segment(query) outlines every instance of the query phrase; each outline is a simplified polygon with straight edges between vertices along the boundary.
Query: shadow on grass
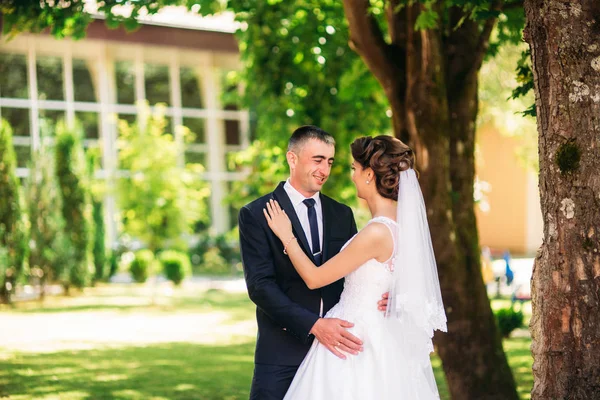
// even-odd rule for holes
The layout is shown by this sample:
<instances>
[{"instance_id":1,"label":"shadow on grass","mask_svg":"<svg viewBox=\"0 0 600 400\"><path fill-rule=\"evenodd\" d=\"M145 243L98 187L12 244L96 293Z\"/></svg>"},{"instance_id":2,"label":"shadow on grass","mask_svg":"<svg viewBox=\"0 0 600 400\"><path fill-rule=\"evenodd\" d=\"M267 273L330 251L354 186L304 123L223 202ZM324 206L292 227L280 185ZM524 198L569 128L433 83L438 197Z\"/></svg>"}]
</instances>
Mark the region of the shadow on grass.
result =
<instances>
[{"instance_id":1,"label":"shadow on grass","mask_svg":"<svg viewBox=\"0 0 600 400\"><path fill-rule=\"evenodd\" d=\"M129 347L113 349L100 349L85 351L70 351L42 354L15 354L7 360L0 360L0 397L5 396L11 399L25 399L58 398L62 400L83 399L183 399L230 400L247 399L252 375L254 342L250 341L241 344L223 345L200 345L188 343L172 343L142 347ZM529 352L530 338L513 338L505 341L504 345L512 368L516 378L521 399L528 399L533 382L531 374L531 357ZM450 398L440 360L437 356L432 356L432 365L442 400Z\"/></svg>"},{"instance_id":2,"label":"shadow on grass","mask_svg":"<svg viewBox=\"0 0 600 400\"><path fill-rule=\"evenodd\" d=\"M8 360L0 360L0 398L5 397L12 399L37 399L50 397L64 399L216 399L247 399L253 368L254 342L221 346L200 345L188 343L172 343L142 347L129 347L113 349L100 349L85 351L70 351L42 354L15 354Z\"/></svg>"}]
</instances>

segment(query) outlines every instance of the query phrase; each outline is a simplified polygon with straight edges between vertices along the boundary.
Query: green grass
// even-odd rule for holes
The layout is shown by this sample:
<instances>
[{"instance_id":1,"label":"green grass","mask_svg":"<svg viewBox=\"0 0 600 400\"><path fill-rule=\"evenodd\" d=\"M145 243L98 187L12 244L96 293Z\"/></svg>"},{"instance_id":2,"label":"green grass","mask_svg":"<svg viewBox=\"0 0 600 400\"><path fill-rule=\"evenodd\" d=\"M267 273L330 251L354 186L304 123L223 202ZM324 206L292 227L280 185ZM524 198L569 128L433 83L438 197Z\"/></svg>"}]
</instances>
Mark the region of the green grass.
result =
<instances>
[{"instance_id":1,"label":"green grass","mask_svg":"<svg viewBox=\"0 0 600 400\"><path fill-rule=\"evenodd\" d=\"M64 351L45 354L14 354L7 360L0 361L0 398L7 395L11 399L155 399L241 399L247 397L253 366L253 342L248 342L240 344L208 346L184 343L170 343L141 347L128 347L112 349L96 349L85 351Z\"/></svg>"},{"instance_id":2,"label":"green grass","mask_svg":"<svg viewBox=\"0 0 600 400\"><path fill-rule=\"evenodd\" d=\"M0 339L0 399L20 400L24 399L63 400L88 399L247 399L253 369L254 329L243 332L234 332L229 335L214 333L193 342L175 342L167 337L156 343L115 344L109 341L86 343L86 349L65 347L57 338L55 350L52 343L42 351L35 347L29 348L26 341L18 347L4 348ZM187 324L193 324L215 313L224 313L229 317L219 321L220 333L240 322L253 321L255 309L245 294L212 290L199 292L194 288L179 289L167 296L159 291L153 297L148 285L110 285L92 289L80 296L49 298L42 307L37 303L23 303L14 308L0 308L0 321L3 315L15 317L18 322L24 317L35 326L36 322L50 319L60 323L70 316L72 321L91 314L99 318L130 317L158 318L166 316L183 316L184 323L171 329L187 329ZM528 399L533 382L531 372L530 337L522 336L504 340L504 347L515 376L521 398ZM432 361L442 400L450 399L439 358L434 355ZM64 326L64 330L76 330L78 326ZM43 329L40 325L39 339L44 339ZM505 306L494 303L494 308ZM110 329L119 329L118 324Z\"/></svg>"}]
</instances>

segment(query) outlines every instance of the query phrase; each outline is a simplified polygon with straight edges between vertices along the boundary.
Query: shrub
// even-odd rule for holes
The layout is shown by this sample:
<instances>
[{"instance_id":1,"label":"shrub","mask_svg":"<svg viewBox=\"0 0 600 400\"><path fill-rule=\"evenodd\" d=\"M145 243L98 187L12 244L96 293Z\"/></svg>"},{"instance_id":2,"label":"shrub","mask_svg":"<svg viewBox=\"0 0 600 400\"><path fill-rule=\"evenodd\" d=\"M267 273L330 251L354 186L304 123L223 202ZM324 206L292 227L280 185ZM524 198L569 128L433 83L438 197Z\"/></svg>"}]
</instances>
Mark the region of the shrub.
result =
<instances>
[{"instance_id":1,"label":"shrub","mask_svg":"<svg viewBox=\"0 0 600 400\"><path fill-rule=\"evenodd\" d=\"M105 235L105 229L103 215L103 205L101 202L93 200L92 203L92 213L94 225L93 247L92 250L95 272L94 277L94 281L99 281L105 278L106 272L106 258Z\"/></svg>"},{"instance_id":2,"label":"shrub","mask_svg":"<svg viewBox=\"0 0 600 400\"><path fill-rule=\"evenodd\" d=\"M89 267L90 245L89 196L88 190L85 180L85 166L83 162L83 148L81 142L81 130L71 130L67 128L64 122L59 122L56 129L55 170L61 194L62 204L62 212L65 222L65 232L68 236L73 246L73 255L69 272L69 282L80 288L87 286L91 275Z\"/></svg>"},{"instance_id":3,"label":"shrub","mask_svg":"<svg viewBox=\"0 0 600 400\"><path fill-rule=\"evenodd\" d=\"M195 272L207 274L220 275L232 274L233 266L237 266L241 264L241 258L238 239L237 227L226 233L212 236L207 233L200 234L197 242L190 248L189 255Z\"/></svg>"},{"instance_id":4,"label":"shrub","mask_svg":"<svg viewBox=\"0 0 600 400\"><path fill-rule=\"evenodd\" d=\"M17 162L12 139L12 129L6 120L0 120L0 245L5 253L4 260L4 266L0 268L0 302L10 302L11 296L14 292L17 281L23 272L28 240L26 236L26 230L23 218L20 201L19 181L16 175L16 168Z\"/></svg>"},{"instance_id":5,"label":"shrub","mask_svg":"<svg viewBox=\"0 0 600 400\"><path fill-rule=\"evenodd\" d=\"M109 279L115 275L118 269L120 257L120 254L116 254L118 253L114 250L109 253L109 269L107 278Z\"/></svg>"},{"instance_id":6,"label":"shrub","mask_svg":"<svg viewBox=\"0 0 600 400\"><path fill-rule=\"evenodd\" d=\"M200 265L199 272L204 274L213 275L226 275L231 273L231 267L229 263L224 259L220 252L218 248L214 247L208 250L204 255L203 259L203 263Z\"/></svg>"},{"instance_id":7,"label":"shrub","mask_svg":"<svg viewBox=\"0 0 600 400\"><path fill-rule=\"evenodd\" d=\"M136 251L133 261L132 261L130 265L130 272L134 280L139 283L142 283L146 281L151 271L152 265L154 261L154 256L153 252L147 249Z\"/></svg>"},{"instance_id":8,"label":"shrub","mask_svg":"<svg viewBox=\"0 0 600 400\"><path fill-rule=\"evenodd\" d=\"M29 174L25 188L26 200L29 212L30 239L29 246L29 268L41 268L40 281L42 287L48 283L59 282L67 286L69 282L69 271L67 267L73 258L74 250L69 237L65 233L66 224L62 212L62 200L55 174L55 160L54 149L46 138L42 138L41 147L35 151L29 166Z\"/></svg>"},{"instance_id":9,"label":"shrub","mask_svg":"<svg viewBox=\"0 0 600 400\"><path fill-rule=\"evenodd\" d=\"M191 265L187 254L172 250L166 250L159 255L159 259L166 277L176 285L180 284L186 276L191 274Z\"/></svg>"},{"instance_id":10,"label":"shrub","mask_svg":"<svg viewBox=\"0 0 600 400\"><path fill-rule=\"evenodd\" d=\"M523 326L524 317L522 311L516 311L512 308L504 308L499 310L495 312L496 319L501 333L504 338L508 338L512 331Z\"/></svg>"}]
</instances>

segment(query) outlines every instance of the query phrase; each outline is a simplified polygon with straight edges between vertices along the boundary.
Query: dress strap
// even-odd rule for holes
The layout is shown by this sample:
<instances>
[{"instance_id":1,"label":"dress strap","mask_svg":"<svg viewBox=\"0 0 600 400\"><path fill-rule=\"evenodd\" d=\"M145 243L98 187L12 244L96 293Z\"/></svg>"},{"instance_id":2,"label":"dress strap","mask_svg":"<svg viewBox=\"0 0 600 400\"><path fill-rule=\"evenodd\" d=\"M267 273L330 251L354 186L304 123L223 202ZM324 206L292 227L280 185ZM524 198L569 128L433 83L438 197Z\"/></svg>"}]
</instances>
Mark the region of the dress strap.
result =
<instances>
[{"instance_id":1,"label":"dress strap","mask_svg":"<svg viewBox=\"0 0 600 400\"><path fill-rule=\"evenodd\" d=\"M395 221L390 218L384 216L380 216L371 219L367 224L367 225L374 222L376 223L380 223L384 225L389 229L392 236L393 244L393 249L392 254L389 259L382 263L384 264L389 264L392 271L393 265L392 261L393 261L396 255L397 247L397 225L396 221Z\"/></svg>"}]
</instances>

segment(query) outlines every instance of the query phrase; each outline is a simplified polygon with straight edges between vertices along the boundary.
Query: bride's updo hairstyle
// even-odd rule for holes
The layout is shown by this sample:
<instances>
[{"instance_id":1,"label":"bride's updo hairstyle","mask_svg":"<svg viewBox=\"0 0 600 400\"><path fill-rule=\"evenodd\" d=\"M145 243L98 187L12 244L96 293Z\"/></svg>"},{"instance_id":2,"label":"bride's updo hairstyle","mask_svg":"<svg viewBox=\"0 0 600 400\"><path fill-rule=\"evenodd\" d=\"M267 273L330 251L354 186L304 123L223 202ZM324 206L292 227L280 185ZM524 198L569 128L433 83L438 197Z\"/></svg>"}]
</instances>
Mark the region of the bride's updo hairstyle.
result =
<instances>
[{"instance_id":1,"label":"bride's updo hairstyle","mask_svg":"<svg viewBox=\"0 0 600 400\"><path fill-rule=\"evenodd\" d=\"M414 167L415 159L412 149L398 139L387 135L381 135L373 138L369 136L356 139L351 145L352 158L364 168L371 168L374 172L377 191L382 197L394 200L398 200L399 180L400 172Z\"/></svg>"}]
</instances>

